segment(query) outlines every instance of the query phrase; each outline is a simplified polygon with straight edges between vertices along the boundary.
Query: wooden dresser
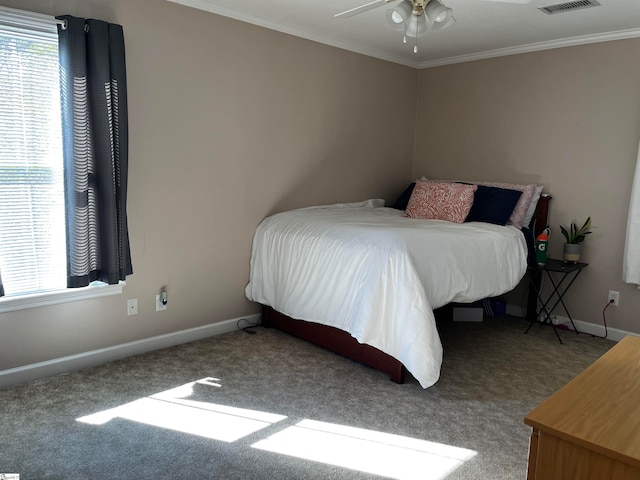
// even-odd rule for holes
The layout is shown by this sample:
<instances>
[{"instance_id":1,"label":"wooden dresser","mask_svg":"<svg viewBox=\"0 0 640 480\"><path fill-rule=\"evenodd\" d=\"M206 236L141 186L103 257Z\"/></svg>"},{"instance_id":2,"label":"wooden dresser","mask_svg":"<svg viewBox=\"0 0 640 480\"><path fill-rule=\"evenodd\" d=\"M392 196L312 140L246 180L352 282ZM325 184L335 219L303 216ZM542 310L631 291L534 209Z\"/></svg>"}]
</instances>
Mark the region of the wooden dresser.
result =
<instances>
[{"instance_id":1,"label":"wooden dresser","mask_svg":"<svg viewBox=\"0 0 640 480\"><path fill-rule=\"evenodd\" d=\"M588 368L526 416L524 422L533 428L530 444L527 480L640 480L640 338L627 336Z\"/></svg>"}]
</instances>

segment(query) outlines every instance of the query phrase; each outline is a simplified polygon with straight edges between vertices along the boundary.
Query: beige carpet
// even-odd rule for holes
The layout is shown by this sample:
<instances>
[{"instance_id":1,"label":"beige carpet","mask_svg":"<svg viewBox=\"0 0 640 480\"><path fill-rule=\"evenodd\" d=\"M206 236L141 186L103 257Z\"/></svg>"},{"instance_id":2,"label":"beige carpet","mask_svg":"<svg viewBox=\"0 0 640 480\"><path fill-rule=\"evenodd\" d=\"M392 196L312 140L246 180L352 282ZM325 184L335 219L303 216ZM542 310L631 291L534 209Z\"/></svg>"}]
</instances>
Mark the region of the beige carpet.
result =
<instances>
[{"instance_id":1,"label":"beige carpet","mask_svg":"<svg viewBox=\"0 0 640 480\"><path fill-rule=\"evenodd\" d=\"M530 429L523 424L524 415L613 346L612 342L562 331L565 344L560 346L551 329L536 326L525 336L526 321L506 317L477 323L438 322L446 355L439 383L425 391L411 378L403 385L392 384L385 375L272 329L257 328L255 336L239 331L73 373L0 390L0 473L21 473L21 479L358 479L403 478L430 479L525 479Z\"/></svg>"}]
</instances>

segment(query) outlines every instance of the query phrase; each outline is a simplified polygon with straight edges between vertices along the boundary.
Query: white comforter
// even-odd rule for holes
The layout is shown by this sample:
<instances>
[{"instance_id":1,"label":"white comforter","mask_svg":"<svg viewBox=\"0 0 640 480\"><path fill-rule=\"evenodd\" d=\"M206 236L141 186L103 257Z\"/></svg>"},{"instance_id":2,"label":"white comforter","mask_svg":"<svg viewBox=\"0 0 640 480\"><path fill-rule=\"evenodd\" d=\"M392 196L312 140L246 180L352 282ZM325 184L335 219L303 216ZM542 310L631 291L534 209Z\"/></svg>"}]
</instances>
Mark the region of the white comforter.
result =
<instances>
[{"instance_id":1,"label":"white comforter","mask_svg":"<svg viewBox=\"0 0 640 480\"><path fill-rule=\"evenodd\" d=\"M366 202L306 208L277 214L267 218L258 226L253 242L250 281L246 288L246 296L251 300L269 306L293 318L330 325L348 332L360 342L373 346L401 361L425 389L438 381L442 359L442 349L432 310L452 302L470 302L501 294L515 287L526 271L527 249L523 234L515 227L476 223L457 224L436 220L417 220L403 217L403 212L388 208L375 208L385 204L381 199Z\"/></svg>"}]
</instances>

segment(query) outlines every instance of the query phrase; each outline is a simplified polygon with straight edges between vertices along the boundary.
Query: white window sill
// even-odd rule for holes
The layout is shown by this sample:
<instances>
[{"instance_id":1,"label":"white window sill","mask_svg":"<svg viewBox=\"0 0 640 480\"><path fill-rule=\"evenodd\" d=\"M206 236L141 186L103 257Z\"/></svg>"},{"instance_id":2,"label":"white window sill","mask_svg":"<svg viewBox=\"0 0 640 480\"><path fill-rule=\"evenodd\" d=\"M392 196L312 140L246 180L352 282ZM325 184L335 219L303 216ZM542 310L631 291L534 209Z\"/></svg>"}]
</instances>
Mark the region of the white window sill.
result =
<instances>
[{"instance_id":1,"label":"white window sill","mask_svg":"<svg viewBox=\"0 0 640 480\"><path fill-rule=\"evenodd\" d=\"M70 302L106 296L121 294L126 282L121 282L115 285L101 284L92 285L81 288L63 290L11 297L0 297L0 314L8 312Z\"/></svg>"}]
</instances>

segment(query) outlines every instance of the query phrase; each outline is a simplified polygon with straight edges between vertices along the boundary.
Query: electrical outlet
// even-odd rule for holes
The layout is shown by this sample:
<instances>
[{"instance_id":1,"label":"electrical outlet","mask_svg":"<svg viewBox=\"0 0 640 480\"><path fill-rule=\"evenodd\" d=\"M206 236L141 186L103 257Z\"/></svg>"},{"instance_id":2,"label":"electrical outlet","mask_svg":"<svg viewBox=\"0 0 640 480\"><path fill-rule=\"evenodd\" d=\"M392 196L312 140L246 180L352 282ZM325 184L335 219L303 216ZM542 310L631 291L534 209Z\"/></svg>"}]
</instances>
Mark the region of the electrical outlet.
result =
<instances>
[{"instance_id":1,"label":"electrical outlet","mask_svg":"<svg viewBox=\"0 0 640 480\"><path fill-rule=\"evenodd\" d=\"M162 311L167 310L167 305L166 301L167 299L166 292L162 292L164 293L162 294L156 294L156 311ZM164 297L165 303L162 302L163 295L164 295Z\"/></svg>"},{"instance_id":2,"label":"electrical outlet","mask_svg":"<svg viewBox=\"0 0 640 480\"><path fill-rule=\"evenodd\" d=\"M612 305L616 307L619 306L619 292L617 291L610 290L608 295L608 299L609 303L612 299L613 301Z\"/></svg>"},{"instance_id":3,"label":"electrical outlet","mask_svg":"<svg viewBox=\"0 0 640 480\"><path fill-rule=\"evenodd\" d=\"M127 312L129 316L138 314L138 306L137 299L130 299L128 300L127 301Z\"/></svg>"}]
</instances>

